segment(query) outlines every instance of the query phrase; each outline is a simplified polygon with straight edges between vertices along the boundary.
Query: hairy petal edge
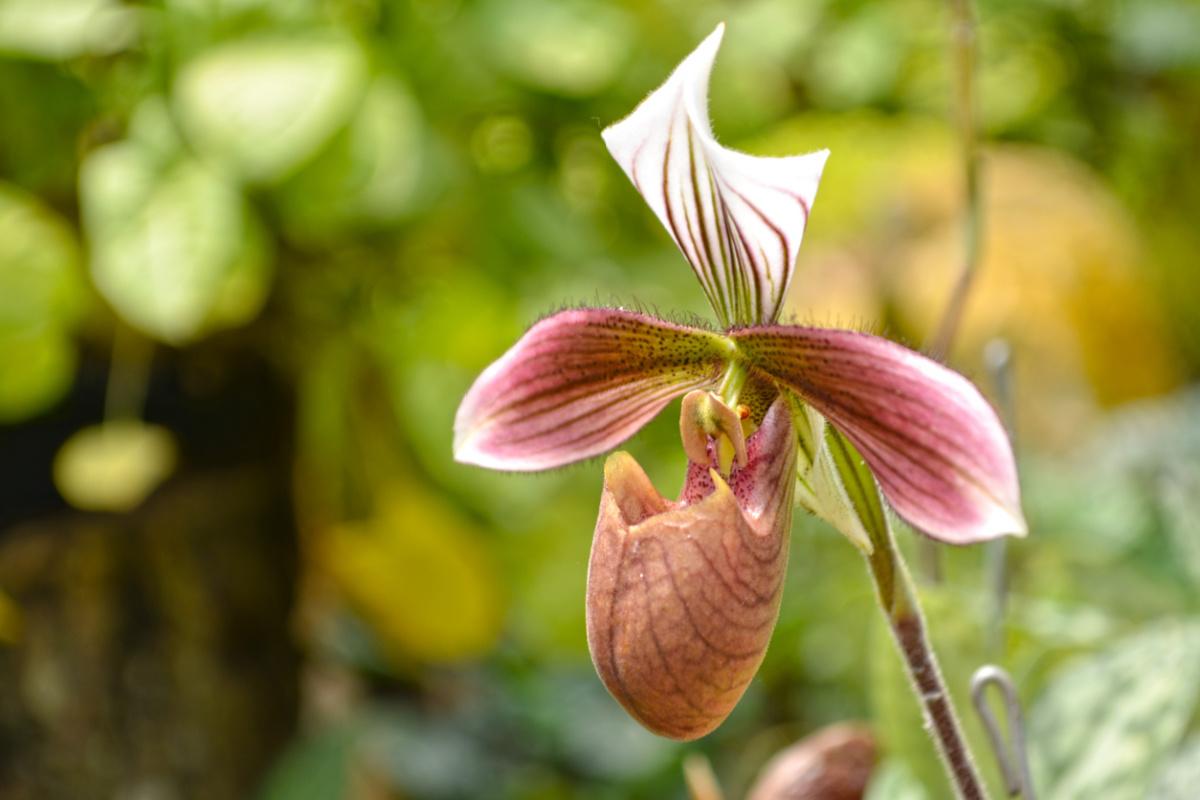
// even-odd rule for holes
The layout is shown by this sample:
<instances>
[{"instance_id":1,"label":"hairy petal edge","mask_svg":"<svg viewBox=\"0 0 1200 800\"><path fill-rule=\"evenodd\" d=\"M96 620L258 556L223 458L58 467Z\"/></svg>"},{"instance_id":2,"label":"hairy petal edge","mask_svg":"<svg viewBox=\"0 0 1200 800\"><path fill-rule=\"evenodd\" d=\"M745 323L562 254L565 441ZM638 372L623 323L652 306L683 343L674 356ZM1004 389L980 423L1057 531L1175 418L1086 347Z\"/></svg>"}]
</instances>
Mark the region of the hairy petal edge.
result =
<instances>
[{"instance_id":1,"label":"hairy petal edge","mask_svg":"<svg viewBox=\"0 0 1200 800\"><path fill-rule=\"evenodd\" d=\"M714 388L732 346L719 334L666 322L643 314L617 309L577 309L562 311L538 322L508 351L481 374L465 396L456 414L454 448L457 461L501 470L534 471L556 467L608 451L633 435L674 398L694 389Z\"/></svg>"},{"instance_id":2,"label":"hairy petal edge","mask_svg":"<svg viewBox=\"0 0 1200 800\"><path fill-rule=\"evenodd\" d=\"M1027 528L1022 514L1015 462L1006 432L991 406L966 378L928 358L886 339L851 331L793 326L746 328L730 333L744 362L792 390L821 413L854 444L874 474L886 498L899 515L931 537L953 544L966 544L1006 535L1025 535Z\"/></svg>"}]
</instances>

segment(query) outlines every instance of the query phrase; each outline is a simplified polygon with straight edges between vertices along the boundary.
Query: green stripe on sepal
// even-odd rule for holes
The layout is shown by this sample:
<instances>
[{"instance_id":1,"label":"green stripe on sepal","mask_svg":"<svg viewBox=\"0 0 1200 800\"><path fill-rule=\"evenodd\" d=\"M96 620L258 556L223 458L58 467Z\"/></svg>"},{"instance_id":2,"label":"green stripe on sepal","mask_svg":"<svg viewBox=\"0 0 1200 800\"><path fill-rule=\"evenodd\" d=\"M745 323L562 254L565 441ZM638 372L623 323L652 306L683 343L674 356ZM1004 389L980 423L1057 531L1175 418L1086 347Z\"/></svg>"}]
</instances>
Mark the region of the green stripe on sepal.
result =
<instances>
[{"instance_id":1,"label":"green stripe on sepal","mask_svg":"<svg viewBox=\"0 0 1200 800\"><path fill-rule=\"evenodd\" d=\"M871 555L876 546L870 533L871 527L886 523L876 485L873 478L851 445L818 412L787 391L798 442L797 473L797 501L811 513L825 521L845 536L866 555ZM855 468L855 464L861 465L862 475Z\"/></svg>"}]
</instances>

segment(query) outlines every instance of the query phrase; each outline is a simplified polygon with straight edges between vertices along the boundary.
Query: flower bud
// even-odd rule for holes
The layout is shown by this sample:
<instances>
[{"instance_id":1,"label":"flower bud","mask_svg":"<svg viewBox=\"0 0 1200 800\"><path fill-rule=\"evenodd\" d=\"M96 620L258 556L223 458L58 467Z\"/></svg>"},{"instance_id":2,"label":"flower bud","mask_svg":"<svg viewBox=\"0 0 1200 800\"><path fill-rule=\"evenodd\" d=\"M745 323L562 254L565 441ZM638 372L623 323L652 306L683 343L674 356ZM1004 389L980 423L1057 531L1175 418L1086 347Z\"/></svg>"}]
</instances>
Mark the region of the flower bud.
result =
<instances>
[{"instance_id":1,"label":"flower bud","mask_svg":"<svg viewBox=\"0 0 1200 800\"><path fill-rule=\"evenodd\" d=\"M843 723L822 729L778 753L763 769L758 780L747 795L747 800L858 800L863 797L876 761L876 743L871 731L861 724Z\"/></svg>"}]
</instances>

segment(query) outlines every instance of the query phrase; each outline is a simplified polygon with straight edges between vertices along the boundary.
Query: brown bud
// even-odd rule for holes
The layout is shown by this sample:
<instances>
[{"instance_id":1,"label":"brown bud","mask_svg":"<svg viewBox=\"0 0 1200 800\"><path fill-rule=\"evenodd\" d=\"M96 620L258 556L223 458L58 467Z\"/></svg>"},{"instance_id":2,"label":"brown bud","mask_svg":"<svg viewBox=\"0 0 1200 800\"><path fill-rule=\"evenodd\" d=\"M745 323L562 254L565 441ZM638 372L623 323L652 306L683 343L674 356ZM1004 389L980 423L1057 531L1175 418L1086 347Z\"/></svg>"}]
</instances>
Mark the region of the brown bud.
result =
<instances>
[{"instance_id":1,"label":"brown bud","mask_svg":"<svg viewBox=\"0 0 1200 800\"><path fill-rule=\"evenodd\" d=\"M778 753L763 769L758 780L747 796L747 800L860 800L866 790L876 759L876 745L874 737L865 725L850 723L842 723L825 728Z\"/></svg>"},{"instance_id":2,"label":"brown bud","mask_svg":"<svg viewBox=\"0 0 1200 800\"><path fill-rule=\"evenodd\" d=\"M589 567L587 599L588 640L594 664L607 688L632 716L655 733L681 740L696 739L717 727L733 709L760 665L778 614L790 531L795 462L794 436L786 406L778 402L748 441L746 465L732 469L727 483L710 464L691 463L680 502L664 500L631 455L619 452L609 458Z\"/></svg>"}]
</instances>

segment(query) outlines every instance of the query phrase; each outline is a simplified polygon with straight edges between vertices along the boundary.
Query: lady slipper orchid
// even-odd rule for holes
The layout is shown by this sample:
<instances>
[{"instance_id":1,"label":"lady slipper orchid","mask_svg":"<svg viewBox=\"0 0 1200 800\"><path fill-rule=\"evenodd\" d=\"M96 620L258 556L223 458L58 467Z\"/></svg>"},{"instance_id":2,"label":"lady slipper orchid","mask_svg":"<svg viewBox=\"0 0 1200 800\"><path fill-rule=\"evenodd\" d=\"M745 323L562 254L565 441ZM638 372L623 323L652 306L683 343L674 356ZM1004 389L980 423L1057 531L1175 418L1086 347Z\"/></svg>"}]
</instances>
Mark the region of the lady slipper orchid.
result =
<instances>
[{"instance_id":1,"label":"lady slipper orchid","mask_svg":"<svg viewBox=\"0 0 1200 800\"><path fill-rule=\"evenodd\" d=\"M716 467L716 444L711 442L703 462L690 461L679 503L663 500L634 459L626 453L615 453L605 464L605 482L589 567L587 594L588 641L596 669L614 697L647 728L674 738L691 739L709 732L729 714L761 664L779 611L792 517L796 442L785 403L776 400L757 431L744 443L736 432L744 457L732 466L727 482Z\"/></svg>"},{"instance_id":2,"label":"lady slipper orchid","mask_svg":"<svg viewBox=\"0 0 1200 800\"><path fill-rule=\"evenodd\" d=\"M718 331L683 325L615 307L564 310L540 321L478 378L463 400L455 421L455 455L459 461L502 470L541 471L607 452L629 438L674 399L682 396L681 435L689 466L679 501L665 500L626 452L609 456L589 569L587 600L588 639L594 663L609 691L640 722L660 734L687 740L710 732L732 710L762 661L778 612L794 502L823 517L866 551L871 546L841 478L832 448L852 443L894 511L927 536L956 545L1025 533L1013 454L998 416L968 379L889 340L853 331L781 324L779 318L827 152L784 158L760 158L728 150L714 140L707 114L707 83L723 32L720 26L629 117L604 131L604 141L694 270L723 327Z\"/></svg>"}]
</instances>

